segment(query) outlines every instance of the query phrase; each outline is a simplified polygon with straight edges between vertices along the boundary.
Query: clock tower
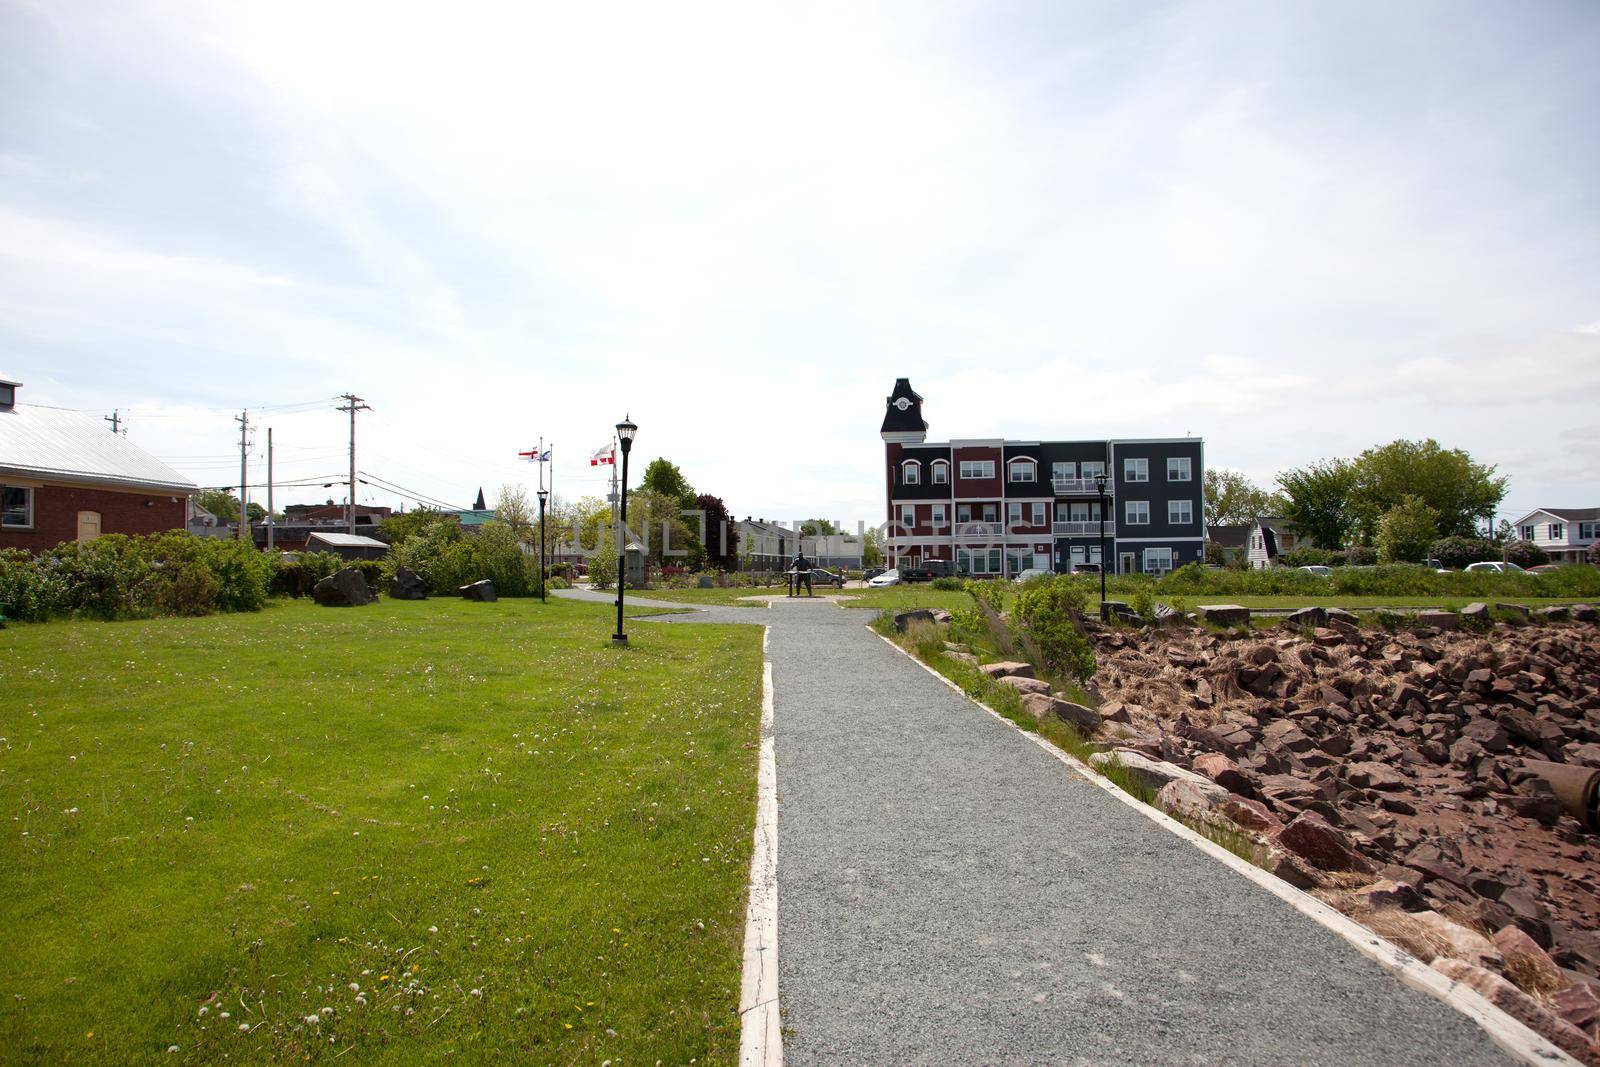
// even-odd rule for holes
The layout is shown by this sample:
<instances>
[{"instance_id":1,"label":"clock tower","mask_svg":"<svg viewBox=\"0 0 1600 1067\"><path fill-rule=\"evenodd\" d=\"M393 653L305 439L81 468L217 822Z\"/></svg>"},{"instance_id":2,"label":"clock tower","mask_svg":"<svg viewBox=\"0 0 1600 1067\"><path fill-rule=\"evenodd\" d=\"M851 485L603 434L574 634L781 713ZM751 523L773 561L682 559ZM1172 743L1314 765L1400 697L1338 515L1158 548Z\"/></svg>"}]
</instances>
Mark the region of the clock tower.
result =
<instances>
[{"instance_id":1,"label":"clock tower","mask_svg":"<svg viewBox=\"0 0 1600 1067\"><path fill-rule=\"evenodd\" d=\"M880 432L884 442L894 444L914 444L921 443L926 439L927 425L922 416L922 399L911 387L907 378L899 378L886 402L886 413Z\"/></svg>"}]
</instances>

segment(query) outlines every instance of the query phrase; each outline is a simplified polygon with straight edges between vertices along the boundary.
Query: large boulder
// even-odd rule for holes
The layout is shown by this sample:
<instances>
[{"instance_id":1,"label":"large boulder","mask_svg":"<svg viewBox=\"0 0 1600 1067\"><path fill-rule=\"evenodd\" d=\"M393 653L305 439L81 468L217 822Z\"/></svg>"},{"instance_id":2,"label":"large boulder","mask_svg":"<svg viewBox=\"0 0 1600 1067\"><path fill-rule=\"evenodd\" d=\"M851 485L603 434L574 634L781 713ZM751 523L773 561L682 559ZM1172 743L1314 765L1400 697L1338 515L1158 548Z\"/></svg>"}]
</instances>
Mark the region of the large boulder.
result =
<instances>
[{"instance_id":1,"label":"large boulder","mask_svg":"<svg viewBox=\"0 0 1600 1067\"><path fill-rule=\"evenodd\" d=\"M933 613L928 609L914 609L904 612L896 613L894 617L894 624L897 632L904 632L913 624L919 622L934 623Z\"/></svg>"},{"instance_id":2,"label":"large boulder","mask_svg":"<svg viewBox=\"0 0 1600 1067\"><path fill-rule=\"evenodd\" d=\"M1350 838L1342 831L1332 826L1319 815L1308 811L1299 815L1277 835L1277 842L1281 847L1294 853L1319 870L1339 872L1352 871L1370 873L1374 868L1357 850Z\"/></svg>"},{"instance_id":3,"label":"large boulder","mask_svg":"<svg viewBox=\"0 0 1600 1067\"><path fill-rule=\"evenodd\" d=\"M377 598L368 585L361 571L354 568L345 568L318 581L313 588L313 597L318 605L342 607L357 606L373 603Z\"/></svg>"},{"instance_id":4,"label":"large boulder","mask_svg":"<svg viewBox=\"0 0 1600 1067\"><path fill-rule=\"evenodd\" d=\"M1024 695L1043 695L1050 693L1050 687L1048 683L1039 679L1017 675L1006 675L998 678L999 683L1015 690Z\"/></svg>"},{"instance_id":5,"label":"large boulder","mask_svg":"<svg viewBox=\"0 0 1600 1067\"><path fill-rule=\"evenodd\" d=\"M1175 780L1186 780L1205 788L1219 788L1207 778L1172 763L1154 759L1130 748L1119 748L1112 752L1099 752L1090 757L1090 764L1098 768L1103 768L1114 762L1119 763L1140 785L1154 793L1158 793L1168 783Z\"/></svg>"},{"instance_id":6,"label":"large boulder","mask_svg":"<svg viewBox=\"0 0 1600 1067\"><path fill-rule=\"evenodd\" d=\"M1249 609L1239 605L1223 604L1197 605L1197 612L1202 620L1215 625L1232 626L1248 624L1250 617Z\"/></svg>"},{"instance_id":7,"label":"large boulder","mask_svg":"<svg viewBox=\"0 0 1600 1067\"><path fill-rule=\"evenodd\" d=\"M1198 819L1208 814L1216 807L1227 800L1229 796L1227 790L1212 782L1197 783L1186 779L1174 779L1161 788L1156 797L1157 806L1170 814Z\"/></svg>"},{"instance_id":8,"label":"large boulder","mask_svg":"<svg viewBox=\"0 0 1600 1067\"><path fill-rule=\"evenodd\" d=\"M495 587L489 578L458 587L458 595L464 599L481 602L495 602L497 598Z\"/></svg>"},{"instance_id":9,"label":"large boulder","mask_svg":"<svg viewBox=\"0 0 1600 1067\"><path fill-rule=\"evenodd\" d=\"M1084 734L1091 736L1100 730L1102 719L1098 712L1082 705L1045 693L1029 693L1023 697L1024 707L1035 720L1042 722L1052 718L1067 723Z\"/></svg>"},{"instance_id":10,"label":"large boulder","mask_svg":"<svg viewBox=\"0 0 1600 1067\"><path fill-rule=\"evenodd\" d=\"M1362 761L1351 764L1347 770L1347 781L1356 788L1385 791L1405 789L1411 784L1410 780L1403 774L1386 764L1373 761Z\"/></svg>"},{"instance_id":11,"label":"large boulder","mask_svg":"<svg viewBox=\"0 0 1600 1067\"><path fill-rule=\"evenodd\" d=\"M389 586L389 595L391 599L402 600L421 600L427 598L426 584L420 575L408 568L402 566L397 568Z\"/></svg>"},{"instance_id":12,"label":"large boulder","mask_svg":"<svg viewBox=\"0 0 1600 1067\"><path fill-rule=\"evenodd\" d=\"M1286 618L1286 623L1295 628L1308 627L1312 629L1326 627L1328 616L1327 611L1324 607L1316 606L1310 606L1291 612Z\"/></svg>"},{"instance_id":13,"label":"large boulder","mask_svg":"<svg viewBox=\"0 0 1600 1067\"><path fill-rule=\"evenodd\" d=\"M1452 631L1461 628L1461 616L1455 612L1446 610L1431 609L1418 612L1415 619L1417 626L1444 631Z\"/></svg>"},{"instance_id":14,"label":"large boulder","mask_svg":"<svg viewBox=\"0 0 1600 1067\"><path fill-rule=\"evenodd\" d=\"M998 679L1009 676L1029 678L1035 677L1035 672L1032 665L1024 662L1001 661L982 665L979 669L984 674L993 679Z\"/></svg>"},{"instance_id":15,"label":"large boulder","mask_svg":"<svg viewBox=\"0 0 1600 1067\"><path fill-rule=\"evenodd\" d=\"M1505 966L1504 954L1489 939L1435 911L1414 912L1412 918L1425 929L1430 939L1443 946L1436 956L1464 961L1475 966L1499 970Z\"/></svg>"}]
</instances>

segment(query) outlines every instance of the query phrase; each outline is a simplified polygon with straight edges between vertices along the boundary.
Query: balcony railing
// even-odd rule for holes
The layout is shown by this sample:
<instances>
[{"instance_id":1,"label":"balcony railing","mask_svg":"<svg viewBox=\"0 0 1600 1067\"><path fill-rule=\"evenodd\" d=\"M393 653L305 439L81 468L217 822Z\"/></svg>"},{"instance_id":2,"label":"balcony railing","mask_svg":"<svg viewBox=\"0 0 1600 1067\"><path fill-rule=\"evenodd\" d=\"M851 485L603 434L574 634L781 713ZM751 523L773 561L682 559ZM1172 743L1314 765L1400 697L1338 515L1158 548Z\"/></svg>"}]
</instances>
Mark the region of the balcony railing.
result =
<instances>
[{"instance_id":1,"label":"balcony railing","mask_svg":"<svg viewBox=\"0 0 1600 1067\"><path fill-rule=\"evenodd\" d=\"M1052 524L1052 535L1059 536L1095 537L1100 535L1101 526L1100 519L1084 521L1057 521ZM1104 528L1108 538L1114 534L1114 524L1108 518Z\"/></svg>"},{"instance_id":2,"label":"balcony railing","mask_svg":"<svg viewBox=\"0 0 1600 1067\"><path fill-rule=\"evenodd\" d=\"M1098 495L1099 489L1094 478L1058 478L1052 479L1053 491L1058 495ZM1108 477L1105 490L1108 497L1113 495L1113 483Z\"/></svg>"}]
</instances>

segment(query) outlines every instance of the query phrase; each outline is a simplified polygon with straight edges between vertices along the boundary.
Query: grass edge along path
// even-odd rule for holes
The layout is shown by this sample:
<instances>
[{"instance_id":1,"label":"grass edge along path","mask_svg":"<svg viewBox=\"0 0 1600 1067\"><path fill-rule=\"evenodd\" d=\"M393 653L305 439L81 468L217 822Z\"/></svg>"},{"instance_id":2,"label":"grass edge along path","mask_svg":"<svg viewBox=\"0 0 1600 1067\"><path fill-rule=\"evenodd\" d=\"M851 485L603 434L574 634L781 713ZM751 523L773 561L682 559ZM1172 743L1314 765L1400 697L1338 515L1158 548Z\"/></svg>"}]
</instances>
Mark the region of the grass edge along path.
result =
<instances>
[{"instance_id":1,"label":"grass edge along path","mask_svg":"<svg viewBox=\"0 0 1600 1067\"><path fill-rule=\"evenodd\" d=\"M762 669L761 628L744 626L647 627L626 650L611 648L608 606L551 599L480 604L443 600L341 609L278 602L261 613L120 623L56 622L7 629L0 655L13 697L0 722L0 803L13 818L0 855L0 1040L21 1059L119 1062L221 1060L427 1059L510 1055L533 1061L730 1062L737 1057L742 946L755 808Z\"/></svg>"}]
</instances>

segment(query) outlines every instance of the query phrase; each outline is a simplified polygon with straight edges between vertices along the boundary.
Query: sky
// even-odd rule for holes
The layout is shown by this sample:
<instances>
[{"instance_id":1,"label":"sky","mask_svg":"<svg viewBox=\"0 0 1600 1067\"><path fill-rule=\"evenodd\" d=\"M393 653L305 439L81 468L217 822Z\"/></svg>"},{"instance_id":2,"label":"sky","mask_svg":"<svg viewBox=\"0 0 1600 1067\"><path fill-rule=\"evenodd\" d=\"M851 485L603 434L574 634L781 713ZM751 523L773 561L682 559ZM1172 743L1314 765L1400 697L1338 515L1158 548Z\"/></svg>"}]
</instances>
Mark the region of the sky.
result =
<instances>
[{"instance_id":1,"label":"sky","mask_svg":"<svg viewBox=\"0 0 1600 1067\"><path fill-rule=\"evenodd\" d=\"M625 414L639 424L635 466L664 455L738 516L876 521L884 510L879 423L895 377L911 378L934 439L1204 436L1207 461L1269 485L1282 469L1401 438L1436 437L1511 476L1502 514L1600 504L1600 4L1588 3L1140 3L474 4L0 0L0 373L25 382L20 401L126 415L129 438L205 486L238 484L238 411L251 409L255 471L273 435L280 504L342 498L348 420L333 397L359 394L358 467L415 498L462 507L505 484L538 482L517 452L552 443L558 495L601 494L607 474L586 460ZM399 505L402 495L364 484L361 502Z\"/></svg>"}]
</instances>

